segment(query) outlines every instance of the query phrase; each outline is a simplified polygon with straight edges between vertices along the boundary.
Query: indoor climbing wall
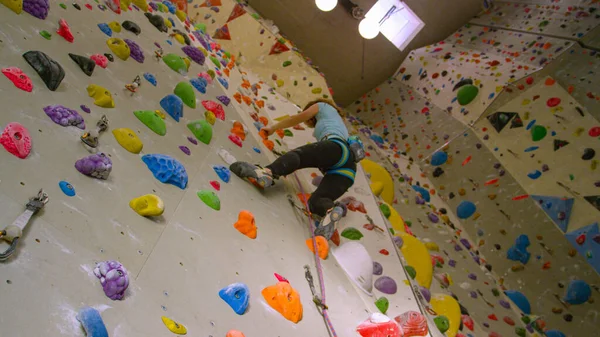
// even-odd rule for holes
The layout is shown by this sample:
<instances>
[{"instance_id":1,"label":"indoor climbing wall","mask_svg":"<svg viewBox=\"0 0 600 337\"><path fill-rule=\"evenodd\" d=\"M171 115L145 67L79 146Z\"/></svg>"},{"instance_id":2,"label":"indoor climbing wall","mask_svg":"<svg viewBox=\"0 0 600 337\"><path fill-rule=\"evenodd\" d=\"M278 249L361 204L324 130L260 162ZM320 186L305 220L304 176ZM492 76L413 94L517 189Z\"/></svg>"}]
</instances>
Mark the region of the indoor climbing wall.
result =
<instances>
[{"instance_id":1,"label":"indoor climbing wall","mask_svg":"<svg viewBox=\"0 0 600 337\"><path fill-rule=\"evenodd\" d=\"M453 227L461 228L473 239L476 254L514 306L523 313L528 330L552 336L577 336L582 326L590 332L597 323L598 307L591 294L597 292L598 274L598 210L597 140L599 135L597 85L594 81L598 67L598 53L567 40L468 24L443 42L414 51L401 67L395 80L388 81L360 99L350 109L356 118L356 126L380 154L377 158L403 173L400 184L408 180L421 199L429 198L428 208L446 210ZM479 301L477 308L492 316L476 321L484 327L500 317L491 306ZM409 209L400 210L401 202L396 207L401 215Z\"/></svg>"},{"instance_id":2,"label":"indoor climbing wall","mask_svg":"<svg viewBox=\"0 0 600 337\"><path fill-rule=\"evenodd\" d=\"M180 9L171 3L136 0L129 3L78 1L69 4L25 1L22 12L18 2L4 2L0 9L0 91L6 112L1 115L0 190L2 224L12 224L23 211L25 203L42 188L50 199L26 227L13 255L1 264L3 305L0 311L1 330L11 335L120 336L178 334L238 337L264 335L264 330L280 336L329 336L327 326L312 299L311 289L305 277L305 264L312 272L316 289L320 288L306 216L290 204L290 199L301 208L302 193L312 191L320 175L310 171L280 182L265 192L231 174L226 166L237 159L265 165L294 142L310 142L310 130L292 129L267 139L261 139L257 128L298 108L255 75L236 66L233 55L224 51L209 35L198 34ZM390 239L386 223L364 173L359 169L354 187L342 198L348 211L341 222L337 238L328 244L317 240L327 295L328 317L340 336L372 336L372 330L412 331L417 336L440 337L439 329L455 329L456 320L450 322L427 316L416 298L422 292L406 285L409 277L398 260L399 241ZM452 299L436 297L437 306L457 316ZM375 312L386 313L392 320L368 319ZM39 324L29 324L33 316Z\"/></svg>"},{"instance_id":3,"label":"indoor climbing wall","mask_svg":"<svg viewBox=\"0 0 600 337\"><path fill-rule=\"evenodd\" d=\"M297 104L302 106L313 99L331 95L324 77L312 65L312 61L304 57L292 43L273 30L273 25L261 17L249 6L232 0L221 0L219 1L195 1L193 6L189 6L189 13L196 26L202 28L227 50L237 57L236 61L250 71L256 74L283 95Z\"/></svg>"}]
</instances>

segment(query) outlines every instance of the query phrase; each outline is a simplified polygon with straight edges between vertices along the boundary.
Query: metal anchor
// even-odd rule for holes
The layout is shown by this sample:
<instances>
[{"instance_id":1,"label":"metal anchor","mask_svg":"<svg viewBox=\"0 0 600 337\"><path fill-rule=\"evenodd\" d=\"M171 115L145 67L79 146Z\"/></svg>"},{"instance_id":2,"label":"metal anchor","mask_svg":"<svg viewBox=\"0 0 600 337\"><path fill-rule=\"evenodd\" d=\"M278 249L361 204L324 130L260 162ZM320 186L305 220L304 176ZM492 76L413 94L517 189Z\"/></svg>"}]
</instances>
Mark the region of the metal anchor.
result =
<instances>
[{"instance_id":1,"label":"metal anchor","mask_svg":"<svg viewBox=\"0 0 600 337\"><path fill-rule=\"evenodd\" d=\"M12 224L5 227L0 233L0 238L9 243L10 247L1 253L0 254L0 261L5 261L15 252L17 245L23 233L23 231L29 222L32 216L45 206L48 201L48 196L41 188L37 196L30 199L26 205L26 209Z\"/></svg>"},{"instance_id":2,"label":"metal anchor","mask_svg":"<svg viewBox=\"0 0 600 337\"><path fill-rule=\"evenodd\" d=\"M100 134L108 129L109 124L106 115L103 115L99 121L97 122L97 126L95 130L86 132L80 137L81 141L86 145L92 148L97 148L99 144L99 138Z\"/></svg>"}]
</instances>

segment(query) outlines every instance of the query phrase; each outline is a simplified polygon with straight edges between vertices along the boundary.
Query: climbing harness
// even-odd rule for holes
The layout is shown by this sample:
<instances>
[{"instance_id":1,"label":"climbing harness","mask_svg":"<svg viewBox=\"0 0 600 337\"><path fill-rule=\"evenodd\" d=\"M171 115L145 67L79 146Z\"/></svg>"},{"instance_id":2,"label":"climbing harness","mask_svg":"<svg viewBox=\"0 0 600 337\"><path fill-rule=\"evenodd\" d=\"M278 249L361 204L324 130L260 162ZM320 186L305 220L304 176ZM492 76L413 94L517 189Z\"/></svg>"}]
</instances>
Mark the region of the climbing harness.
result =
<instances>
[{"instance_id":1,"label":"climbing harness","mask_svg":"<svg viewBox=\"0 0 600 337\"><path fill-rule=\"evenodd\" d=\"M99 138L100 134L108 129L108 120L106 116L107 115L103 115L96 125L97 126L95 130L86 132L80 137L81 141L86 145L92 148L97 148L99 144Z\"/></svg>"},{"instance_id":2,"label":"climbing harness","mask_svg":"<svg viewBox=\"0 0 600 337\"><path fill-rule=\"evenodd\" d=\"M338 336L329 317L328 310L326 303L326 299L325 286L320 258L318 254L318 249L316 241L316 237L314 233L315 229L314 221L311 214L308 214L309 220L309 224L314 250L314 255L317 273L319 280L321 297L318 296L311 281L313 276L310 273L310 269L308 269L308 276L306 273L305 275L310 286L312 284L311 289L313 293L313 300L319 309L319 311L325 320L331 336L336 337ZM295 179L301 193L304 195L304 189L296 173L294 173ZM309 210L307 200L303 200L306 210Z\"/></svg>"},{"instance_id":3,"label":"climbing harness","mask_svg":"<svg viewBox=\"0 0 600 337\"><path fill-rule=\"evenodd\" d=\"M0 233L0 238L8 242L10 247L0 254L0 261L5 261L14 253L25 228L34 214L44 207L44 206L48 201L48 196L41 188L37 196L30 199L26 205L26 209L12 224L5 227Z\"/></svg>"}]
</instances>

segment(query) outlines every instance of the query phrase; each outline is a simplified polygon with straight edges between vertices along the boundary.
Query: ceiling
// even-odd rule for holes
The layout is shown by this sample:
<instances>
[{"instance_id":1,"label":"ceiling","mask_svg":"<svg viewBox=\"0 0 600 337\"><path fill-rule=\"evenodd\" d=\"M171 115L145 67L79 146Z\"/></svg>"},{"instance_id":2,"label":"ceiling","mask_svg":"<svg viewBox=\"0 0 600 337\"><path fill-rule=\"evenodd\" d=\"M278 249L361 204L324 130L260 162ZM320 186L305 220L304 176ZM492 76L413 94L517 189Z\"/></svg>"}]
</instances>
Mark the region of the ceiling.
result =
<instances>
[{"instance_id":1,"label":"ceiling","mask_svg":"<svg viewBox=\"0 0 600 337\"><path fill-rule=\"evenodd\" d=\"M469 19L481 11L481 0L407 0L403 1L425 22L425 27L402 53L381 34L373 40L365 40L359 34L357 29L359 21L353 18L340 3L332 12L322 12L316 6L314 0L248 0L249 5L264 17L272 20L279 28L281 33L292 41L306 56L310 57L325 75L328 83L333 88L335 101L342 106L346 106L388 79L397 70L409 51L444 39L470 20ZM377 0L351 0L367 12ZM363 63L363 43L364 45L364 66Z\"/></svg>"}]
</instances>

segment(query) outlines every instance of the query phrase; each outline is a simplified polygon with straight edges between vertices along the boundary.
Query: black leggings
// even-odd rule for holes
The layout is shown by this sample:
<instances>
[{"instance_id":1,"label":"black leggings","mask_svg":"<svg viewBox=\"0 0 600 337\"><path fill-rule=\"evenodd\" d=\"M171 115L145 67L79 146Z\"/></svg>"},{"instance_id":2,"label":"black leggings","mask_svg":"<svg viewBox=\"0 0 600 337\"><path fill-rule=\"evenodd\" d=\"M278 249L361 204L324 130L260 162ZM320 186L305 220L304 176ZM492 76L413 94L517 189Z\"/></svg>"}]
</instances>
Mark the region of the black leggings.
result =
<instances>
[{"instance_id":1,"label":"black leggings","mask_svg":"<svg viewBox=\"0 0 600 337\"><path fill-rule=\"evenodd\" d=\"M325 174L321 182L317 188L312 194L308 201L309 208L310 212L321 217L325 216L326 212L334 206L334 201L344 194L353 184L354 180L340 174L327 173L327 171L339 162L343 154L342 145L330 140L326 140L305 145L288 152L266 167L271 170L275 178L288 175L299 169L308 168L318 168ZM347 162L341 168L349 169L356 172L356 163L350 150Z\"/></svg>"}]
</instances>

